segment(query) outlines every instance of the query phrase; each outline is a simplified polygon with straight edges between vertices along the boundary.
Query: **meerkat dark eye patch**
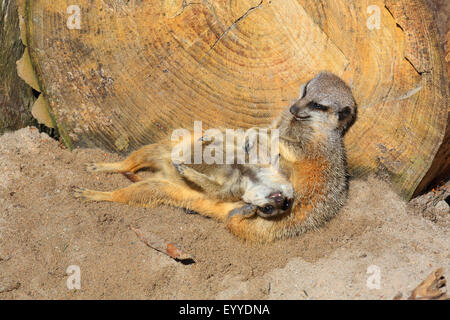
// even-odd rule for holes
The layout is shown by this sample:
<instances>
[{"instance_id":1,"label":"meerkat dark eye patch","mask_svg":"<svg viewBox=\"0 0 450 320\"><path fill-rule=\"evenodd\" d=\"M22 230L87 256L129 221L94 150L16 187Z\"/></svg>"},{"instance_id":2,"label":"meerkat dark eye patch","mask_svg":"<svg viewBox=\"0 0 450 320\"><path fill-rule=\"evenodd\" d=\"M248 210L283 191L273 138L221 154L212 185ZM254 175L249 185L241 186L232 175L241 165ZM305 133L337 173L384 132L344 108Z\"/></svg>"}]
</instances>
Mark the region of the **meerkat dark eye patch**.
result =
<instances>
[{"instance_id":1,"label":"meerkat dark eye patch","mask_svg":"<svg viewBox=\"0 0 450 320\"><path fill-rule=\"evenodd\" d=\"M308 105L308 107L314 110L323 111L328 111L329 109L329 107L325 106L315 102L310 102Z\"/></svg>"},{"instance_id":2,"label":"meerkat dark eye patch","mask_svg":"<svg viewBox=\"0 0 450 320\"><path fill-rule=\"evenodd\" d=\"M273 213L275 209L275 207L271 205L267 205L263 207L259 207L259 209L263 214L268 215Z\"/></svg>"},{"instance_id":3,"label":"meerkat dark eye patch","mask_svg":"<svg viewBox=\"0 0 450 320\"><path fill-rule=\"evenodd\" d=\"M343 120L349 116L351 112L351 109L349 107L345 107L344 109L338 112L338 117L339 121Z\"/></svg>"}]
</instances>

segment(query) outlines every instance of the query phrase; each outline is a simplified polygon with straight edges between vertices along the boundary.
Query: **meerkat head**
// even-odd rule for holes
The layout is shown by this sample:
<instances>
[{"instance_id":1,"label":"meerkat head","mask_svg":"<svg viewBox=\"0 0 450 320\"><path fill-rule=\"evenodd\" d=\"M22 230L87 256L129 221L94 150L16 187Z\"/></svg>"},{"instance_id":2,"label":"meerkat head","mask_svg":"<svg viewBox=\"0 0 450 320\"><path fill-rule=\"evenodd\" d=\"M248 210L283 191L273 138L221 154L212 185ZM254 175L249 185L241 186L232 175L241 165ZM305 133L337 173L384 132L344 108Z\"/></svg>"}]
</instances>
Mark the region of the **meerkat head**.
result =
<instances>
[{"instance_id":1,"label":"meerkat head","mask_svg":"<svg viewBox=\"0 0 450 320\"><path fill-rule=\"evenodd\" d=\"M286 109L282 114L276 126L280 129L280 134L294 140L299 139L304 139L307 134L312 136L329 132L339 132L342 136L353 123L356 117L357 106L350 88L346 83L337 76L328 72L321 72L314 78L305 84L301 86L299 99L291 106Z\"/></svg>"},{"instance_id":2,"label":"meerkat head","mask_svg":"<svg viewBox=\"0 0 450 320\"><path fill-rule=\"evenodd\" d=\"M243 201L250 204L256 205L256 212L260 217L267 218L272 218L284 214L290 209L293 202L294 194L294 189L288 179L275 168L271 166L258 166L257 170L253 171L254 176L252 178L248 177L244 177L246 184L245 191L242 197Z\"/></svg>"}]
</instances>

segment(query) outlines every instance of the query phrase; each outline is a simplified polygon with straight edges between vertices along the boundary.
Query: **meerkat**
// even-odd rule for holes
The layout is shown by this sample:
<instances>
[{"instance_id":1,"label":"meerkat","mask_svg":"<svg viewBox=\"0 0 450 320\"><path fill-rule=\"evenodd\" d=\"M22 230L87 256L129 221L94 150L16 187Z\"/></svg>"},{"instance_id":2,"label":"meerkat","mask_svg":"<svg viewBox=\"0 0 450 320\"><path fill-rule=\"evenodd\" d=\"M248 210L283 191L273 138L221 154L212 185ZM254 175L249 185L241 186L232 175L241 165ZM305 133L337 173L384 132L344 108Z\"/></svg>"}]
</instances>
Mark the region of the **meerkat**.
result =
<instances>
[{"instance_id":1,"label":"meerkat","mask_svg":"<svg viewBox=\"0 0 450 320\"><path fill-rule=\"evenodd\" d=\"M110 192L102 192L84 189L75 189L75 196L84 200L120 202L124 203L151 207L164 204L183 208L223 220L232 209L250 204L254 206L254 213L261 217L266 218L277 216L288 210L293 200L293 190L292 186L283 175L269 164L205 164L192 164L174 163L173 154L174 142L170 142L148 145L135 152L128 158L121 162L115 163L91 163L86 166L87 170L93 172L135 172L140 169L150 167L155 171L151 177L123 189ZM213 143L222 144L223 140L206 141L203 136L200 141L204 147ZM180 147L193 149L193 141L191 140ZM197 209L197 203L202 203L201 209ZM233 148L239 147L233 144Z\"/></svg>"},{"instance_id":2,"label":"meerkat","mask_svg":"<svg viewBox=\"0 0 450 320\"><path fill-rule=\"evenodd\" d=\"M357 106L350 88L337 76L328 72L322 72L301 87L299 99L291 106L287 107L273 123L272 128L279 130L279 154L276 161L280 171L290 183L294 190L294 200L286 210L279 210L272 216L258 213L260 206L256 203L249 203L242 200L233 201L233 197L213 197L210 193L191 187L190 182L199 185L215 185L209 190L227 190L230 186L216 185L221 171L211 172L212 176L194 167L178 167L170 161L168 156L169 144L161 143L146 146L137 151L124 161L116 163L101 163L93 164L88 167L90 171L134 172L143 167L151 167L160 169L153 178L135 184L123 189L110 192L102 192L87 190L77 190L76 195L87 200L113 201L131 204L145 204L151 206L166 204L184 207L225 222L230 231L241 239L263 243L295 236L320 226L337 214L347 198L348 181L345 151L343 140L344 135L356 118ZM271 205L286 208L284 204L273 205L274 201L268 193L267 200L272 200ZM260 179L258 185L266 185Z\"/></svg>"},{"instance_id":3,"label":"meerkat","mask_svg":"<svg viewBox=\"0 0 450 320\"><path fill-rule=\"evenodd\" d=\"M265 150L261 150L264 146L255 144L254 139L267 139L266 135L259 136L255 127L244 133L236 133L231 137L231 141L223 139L225 130L221 131L220 137L211 138L206 135L201 138L204 146L214 147L223 150L241 148L244 164L238 164L238 157L234 158L232 164L209 164L205 162L197 164L173 164L180 175L188 181L200 187L209 197L227 201L243 201L256 207L255 213L264 218L274 217L288 210L293 199L293 187L287 180L270 162ZM250 154L254 151L259 152L260 158L254 165L250 164ZM239 139L238 135L242 139L243 145L235 144L235 138ZM193 148L189 143L188 148ZM263 140L267 147L267 141ZM270 204L266 203L269 198Z\"/></svg>"},{"instance_id":4,"label":"meerkat","mask_svg":"<svg viewBox=\"0 0 450 320\"><path fill-rule=\"evenodd\" d=\"M280 153L278 158L280 171L288 178L294 189L294 201L291 210L270 220L258 218L254 214L255 208L252 204L234 209L230 212L227 222L229 228L233 233L241 238L259 242L268 242L273 240L296 236L309 230L318 228L337 214L347 198L348 186L348 178L345 149L343 141L344 135L356 119L357 111L357 106L350 87L336 75L328 72L322 72L301 87L299 99L291 106L285 109L273 123L271 128L278 129L280 138L279 145Z\"/></svg>"}]
</instances>

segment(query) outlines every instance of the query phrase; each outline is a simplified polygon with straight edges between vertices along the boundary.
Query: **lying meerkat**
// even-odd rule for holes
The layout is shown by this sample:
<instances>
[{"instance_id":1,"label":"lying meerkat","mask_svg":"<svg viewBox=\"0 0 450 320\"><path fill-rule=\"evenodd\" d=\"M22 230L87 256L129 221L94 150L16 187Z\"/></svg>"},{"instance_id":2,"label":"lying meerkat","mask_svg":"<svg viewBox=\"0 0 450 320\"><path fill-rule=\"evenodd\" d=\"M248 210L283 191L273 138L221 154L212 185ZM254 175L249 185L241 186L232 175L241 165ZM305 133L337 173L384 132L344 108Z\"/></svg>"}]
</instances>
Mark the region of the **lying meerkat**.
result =
<instances>
[{"instance_id":1,"label":"lying meerkat","mask_svg":"<svg viewBox=\"0 0 450 320\"><path fill-rule=\"evenodd\" d=\"M231 142L215 138L213 142L205 143L210 146L219 147L225 151L229 145L233 149L238 148L242 148L244 157L242 160L247 164L237 164L237 158L235 158L233 164L209 164L205 163L197 164L174 164L179 174L188 181L198 186L211 198L220 199L226 201L243 201L254 206L254 213L264 218L271 218L286 212L289 208L293 198L293 190L292 186L282 174L273 166L268 161L268 156L261 158L258 164L249 164L250 161L249 156L253 148L257 151L258 146L253 140L251 146L249 143L249 136L241 134L244 144L236 147L234 137ZM256 138L259 136L255 133L252 137ZM220 137L225 136L221 133ZM265 137L263 134L260 139ZM271 203L266 202L269 199Z\"/></svg>"},{"instance_id":2,"label":"lying meerkat","mask_svg":"<svg viewBox=\"0 0 450 320\"><path fill-rule=\"evenodd\" d=\"M285 210L278 211L269 220L257 203L246 203L241 200L224 200L222 195L215 196L191 186L190 182L199 185L212 183L214 187L208 190L231 190L228 186L223 189L214 184L221 175L217 172L211 176L194 167L177 167L170 159L170 149L174 146L169 143L154 144L143 147L122 162L93 164L88 167L91 171L134 172L143 167L152 167L158 170L153 177L125 188L111 192L103 192L80 189L76 191L76 196L92 201L110 201L151 206L164 204L187 208L207 216L213 217L224 222L233 233L242 239L258 242L266 242L298 235L310 229L319 227L335 215L341 208L347 197L347 173L345 152L343 137L356 118L357 107L350 88L339 77L327 72L323 72L301 87L300 97L294 104L283 111L278 119L274 121L272 128L279 130L279 140L280 153L277 162L282 173L291 184L294 190L294 202ZM272 206L277 207L277 200L271 199L272 194L267 194L266 198ZM261 185L265 183L258 180Z\"/></svg>"},{"instance_id":3,"label":"lying meerkat","mask_svg":"<svg viewBox=\"0 0 450 320\"><path fill-rule=\"evenodd\" d=\"M153 144L144 147L133 153L125 161L114 163L92 163L87 165L87 170L93 172L135 172L140 169L149 167L155 170L151 177L125 188L111 192L103 192L84 189L75 189L75 197L90 201L110 201L150 207L161 205L168 205L180 207L223 220L231 210L251 204L255 207L253 213L263 218L273 217L281 214L288 210L293 199L293 188L286 178L269 164L256 165L248 164L190 164L174 163L172 151L176 144L172 142ZM181 148L188 148L192 150L194 141L190 140ZM211 144L201 138L203 146ZM221 139L213 143L222 143ZM239 147L233 144L233 148Z\"/></svg>"}]
</instances>

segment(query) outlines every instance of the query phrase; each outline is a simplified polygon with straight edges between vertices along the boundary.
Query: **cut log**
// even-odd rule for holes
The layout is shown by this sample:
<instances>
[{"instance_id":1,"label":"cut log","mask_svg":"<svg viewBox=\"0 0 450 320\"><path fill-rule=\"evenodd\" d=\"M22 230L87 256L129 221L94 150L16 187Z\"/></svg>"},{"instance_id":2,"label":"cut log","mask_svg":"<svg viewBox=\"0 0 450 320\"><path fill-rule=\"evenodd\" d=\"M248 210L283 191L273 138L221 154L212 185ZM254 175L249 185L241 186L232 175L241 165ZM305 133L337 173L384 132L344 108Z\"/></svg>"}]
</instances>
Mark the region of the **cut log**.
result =
<instances>
[{"instance_id":1,"label":"cut log","mask_svg":"<svg viewBox=\"0 0 450 320\"><path fill-rule=\"evenodd\" d=\"M20 59L24 52L24 47L21 41L20 35L18 9L16 0L3 0L0 6L0 134L7 130L15 130L33 124L34 120L31 111L31 107L36 99L31 88L18 76L16 66L16 61Z\"/></svg>"},{"instance_id":2,"label":"cut log","mask_svg":"<svg viewBox=\"0 0 450 320\"><path fill-rule=\"evenodd\" d=\"M269 125L274 117L297 98L300 84L322 70L329 70L342 77L352 85L359 106L359 118L346 137L349 164L353 175L358 176L379 172L388 173L400 195L409 198L429 169L444 137L448 113L448 80L442 51L438 45L437 31L427 7L419 0L366 0L349 2L345 0L241 0L237 1L179 0L150 1L88 0L69 1L27 0L27 33L29 49L37 75L61 134L69 145L98 147L125 153L169 135L173 129L192 127L194 119L203 121L203 128L217 127L238 128Z\"/></svg>"},{"instance_id":3,"label":"cut log","mask_svg":"<svg viewBox=\"0 0 450 320\"><path fill-rule=\"evenodd\" d=\"M429 169L415 191L413 197L416 197L432 189L440 186L450 179L450 115L448 117L446 132L443 142L434 159ZM447 74L450 80L450 33L448 21L448 17L450 10L450 2L446 0L427 0L426 2L434 14L434 19L437 25L440 37L440 47L445 51L444 58L447 68Z\"/></svg>"}]
</instances>

